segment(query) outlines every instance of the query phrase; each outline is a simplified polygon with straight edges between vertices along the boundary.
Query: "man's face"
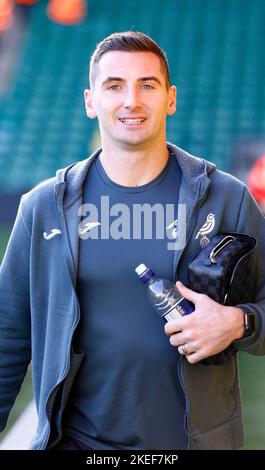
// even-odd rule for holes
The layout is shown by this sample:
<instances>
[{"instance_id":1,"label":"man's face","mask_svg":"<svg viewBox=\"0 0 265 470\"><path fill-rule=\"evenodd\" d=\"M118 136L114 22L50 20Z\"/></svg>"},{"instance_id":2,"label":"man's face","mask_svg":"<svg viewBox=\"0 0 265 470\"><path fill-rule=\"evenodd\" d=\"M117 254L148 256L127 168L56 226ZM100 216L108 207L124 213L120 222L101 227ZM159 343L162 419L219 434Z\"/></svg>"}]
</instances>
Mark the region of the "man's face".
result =
<instances>
[{"instance_id":1,"label":"man's face","mask_svg":"<svg viewBox=\"0 0 265 470\"><path fill-rule=\"evenodd\" d=\"M90 118L97 117L99 121L102 143L125 149L135 150L144 148L165 140L166 130L166 116L174 114L176 107L176 88L171 86L168 90L159 58L152 52L134 52L112 51L102 56L98 65L98 72L93 90L85 90L85 100L87 113Z\"/></svg>"}]
</instances>

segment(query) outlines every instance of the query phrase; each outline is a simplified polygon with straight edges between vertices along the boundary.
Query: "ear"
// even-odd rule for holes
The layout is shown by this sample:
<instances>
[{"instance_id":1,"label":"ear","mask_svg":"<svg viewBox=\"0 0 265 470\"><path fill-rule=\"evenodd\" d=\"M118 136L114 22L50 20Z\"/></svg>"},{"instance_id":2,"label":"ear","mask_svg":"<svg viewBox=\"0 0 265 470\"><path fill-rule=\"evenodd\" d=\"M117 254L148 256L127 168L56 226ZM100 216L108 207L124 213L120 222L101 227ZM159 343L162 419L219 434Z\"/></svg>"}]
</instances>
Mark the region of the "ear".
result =
<instances>
[{"instance_id":1,"label":"ear","mask_svg":"<svg viewBox=\"0 0 265 470\"><path fill-rule=\"evenodd\" d=\"M88 89L85 89L84 92L85 107L88 118L93 119L97 117L97 114L94 108L92 91Z\"/></svg>"},{"instance_id":2,"label":"ear","mask_svg":"<svg viewBox=\"0 0 265 470\"><path fill-rule=\"evenodd\" d=\"M168 93L168 108L167 113L168 115L172 115L176 112L177 102L177 90L176 86L171 86Z\"/></svg>"}]
</instances>

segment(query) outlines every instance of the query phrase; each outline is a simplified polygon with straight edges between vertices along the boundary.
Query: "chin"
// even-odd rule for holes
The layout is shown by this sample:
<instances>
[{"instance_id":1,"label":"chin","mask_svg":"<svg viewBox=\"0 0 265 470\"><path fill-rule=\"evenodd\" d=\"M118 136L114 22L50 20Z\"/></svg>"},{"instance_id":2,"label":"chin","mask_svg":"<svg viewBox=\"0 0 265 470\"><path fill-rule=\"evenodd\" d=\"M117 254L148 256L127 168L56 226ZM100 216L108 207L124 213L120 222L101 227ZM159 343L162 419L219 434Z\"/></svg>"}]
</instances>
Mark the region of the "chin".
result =
<instances>
[{"instance_id":1,"label":"chin","mask_svg":"<svg viewBox=\"0 0 265 470\"><path fill-rule=\"evenodd\" d=\"M135 139L129 138L131 139L120 139L119 142L123 147L130 147L132 148L141 147L145 146L149 141L150 143L150 139L146 138L133 138Z\"/></svg>"}]
</instances>

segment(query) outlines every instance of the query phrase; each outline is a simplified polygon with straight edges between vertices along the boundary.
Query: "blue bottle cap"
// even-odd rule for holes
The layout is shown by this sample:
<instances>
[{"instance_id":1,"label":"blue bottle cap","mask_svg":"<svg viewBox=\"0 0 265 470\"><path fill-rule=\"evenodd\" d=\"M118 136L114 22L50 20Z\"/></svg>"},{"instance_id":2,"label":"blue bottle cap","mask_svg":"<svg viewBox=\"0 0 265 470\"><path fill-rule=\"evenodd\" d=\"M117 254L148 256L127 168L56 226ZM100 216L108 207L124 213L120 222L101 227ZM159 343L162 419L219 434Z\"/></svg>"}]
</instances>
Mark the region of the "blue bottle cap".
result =
<instances>
[{"instance_id":1,"label":"blue bottle cap","mask_svg":"<svg viewBox=\"0 0 265 470\"><path fill-rule=\"evenodd\" d=\"M155 276L155 274L149 267L142 263L135 268L135 271L143 283L147 283L149 280Z\"/></svg>"}]
</instances>

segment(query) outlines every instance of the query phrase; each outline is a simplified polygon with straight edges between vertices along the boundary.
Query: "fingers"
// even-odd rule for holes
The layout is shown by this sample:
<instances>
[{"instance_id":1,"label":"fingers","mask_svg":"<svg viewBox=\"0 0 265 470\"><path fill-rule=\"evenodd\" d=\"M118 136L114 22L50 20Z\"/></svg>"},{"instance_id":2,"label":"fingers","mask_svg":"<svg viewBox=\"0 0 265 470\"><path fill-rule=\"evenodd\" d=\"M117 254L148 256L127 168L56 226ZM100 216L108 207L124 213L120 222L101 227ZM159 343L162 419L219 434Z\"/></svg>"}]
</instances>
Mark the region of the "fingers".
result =
<instances>
[{"instance_id":1,"label":"fingers","mask_svg":"<svg viewBox=\"0 0 265 470\"><path fill-rule=\"evenodd\" d=\"M183 325L183 319L181 318L182 319L173 320L169 322L166 323L164 327L165 334L168 336L170 336L179 332L182 331Z\"/></svg>"},{"instance_id":2,"label":"fingers","mask_svg":"<svg viewBox=\"0 0 265 470\"><path fill-rule=\"evenodd\" d=\"M183 355L187 355L189 354L187 348L185 344L184 345L180 345L178 348L178 350L179 354Z\"/></svg>"},{"instance_id":3,"label":"fingers","mask_svg":"<svg viewBox=\"0 0 265 470\"><path fill-rule=\"evenodd\" d=\"M172 346L177 347L187 343L188 339L185 335L180 333L177 333L170 336L169 341Z\"/></svg>"},{"instance_id":4,"label":"fingers","mask_svg":"<svg viewBox=\"0 0 265 470\"><path fill-rule=\"evenodd\" d=\"M189 343L179 345L178 350L179 354L185 356L185 357L190 364L193 364L197 363L201 361L207 357L209 357L209 354L204 351L204 349L199 349L197 350L195 346Z\"/></svg>"},{"instance_id":5,"label":"fingers","mask_svg":"<svg viewBox=\"0 0 265 470\"><path fill-rule=\"evenodd\" d=\"M177 334L172 334L169 339L170 345L178 349L179 354L180 354L186 357L187 361L192 364L196 363L200 361L205 357L207 357L207 354L204 354L204 350L202 349L200 350L196 344L189 337L188 339L186 335L179 333L175 333Z\"/></svg>"},{"instance_id":6,"label":"fingers","mask_svg":"<svg viewBox=\"0 0 265 470\"><path fill-rule=\"evenodd\" d=\"M189 360L192 355L193 359L196 355L196 352L193 346L188 343L187 343L179 346L178 349L179 354L183 355L187 357L187 360Z\"/></svg>"},{"instance_id":7,"label":"fingers","mask_svg":"<svg viewBox=\"0 0 265 470\"><path fill-rule=\"evenodd\" d=\"M201 295L194 291L193 291L185 286L179 281L177 281L176 284L177 289L179 290L182 296L186 299L190 301L194 304L198 301L199 296Z\"/></svg>"}]
</instances>

